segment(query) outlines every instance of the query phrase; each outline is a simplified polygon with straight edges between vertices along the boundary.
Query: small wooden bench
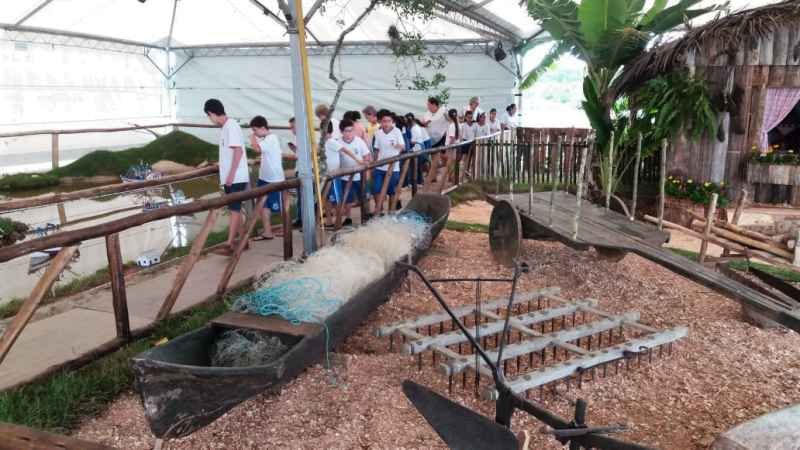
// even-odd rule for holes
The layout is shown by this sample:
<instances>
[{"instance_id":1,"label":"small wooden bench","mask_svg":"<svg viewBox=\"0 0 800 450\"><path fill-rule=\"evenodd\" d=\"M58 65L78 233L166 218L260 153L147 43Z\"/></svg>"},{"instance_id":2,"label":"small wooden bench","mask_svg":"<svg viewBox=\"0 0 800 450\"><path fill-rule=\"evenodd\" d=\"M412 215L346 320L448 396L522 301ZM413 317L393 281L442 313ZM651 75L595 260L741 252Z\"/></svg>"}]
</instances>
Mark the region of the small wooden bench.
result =
<instances>
[{"instance_id":1,"label":"small wooden bench","mask_svg":"<svg viewBox=\"0 0 800 450\"><path fill-rule=\"evenodd\" d=\"M299 337L318 334L322 331L322 326L318 324L302 322L296 325L276 315L264 316L234 312L227 312L211 321L212 325L220 327L233 329L238 328L246 328L261 331L279 333Z\"/></svg>"}]
</instances>

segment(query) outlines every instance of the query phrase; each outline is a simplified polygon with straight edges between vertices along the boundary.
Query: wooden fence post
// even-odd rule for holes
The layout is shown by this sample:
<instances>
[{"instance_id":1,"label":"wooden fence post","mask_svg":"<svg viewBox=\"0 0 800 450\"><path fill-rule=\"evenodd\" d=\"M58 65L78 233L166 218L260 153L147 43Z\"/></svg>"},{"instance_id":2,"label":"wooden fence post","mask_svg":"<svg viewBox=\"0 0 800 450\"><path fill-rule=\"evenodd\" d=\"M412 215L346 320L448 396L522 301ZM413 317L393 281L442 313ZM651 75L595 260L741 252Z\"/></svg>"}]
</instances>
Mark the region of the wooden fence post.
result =
<instances>
[{"instance_id":1,"label":"wooden fence post","mask_svg":"<svg viewBox=\"0 0 800 450\"><path fill-rule=\"evenodd\" d=\"M563 137L558 137L557 149L554 156L556 162L553 164L553 168L551 180L552 181L551 190L549 210L549 223L552 227L553 217L555 197L556 192L558 185L558 177L557 173L560 163L562 148Z\"/></svg>"},{"instance_id":2,"label":"wooden fence post","mask_svg":"<svg viewBox=\"0 0 800 450\"><path fill-rule=\"evenodd\" d=\"M579 223L581 215L583 186L584 180L584 172L586 168L588 149L588 144L581 149L580 166L577 174L576 209L573 221L573 234L572 239L577 241L579 228Z\"/></svg>"},{"instance_id":3,"label":"wooden fence post","mask_svg":"<svg viewBox=\"0 0 800 450\"><path fill-rule=\"evenodd\" d=\"M170 313L193 267L200 256L218 215L220 209L211 209L208 213L205 221L199 233L195 238L189 253L184 259L181 264L172 287L164 301L157 315L156 320L159 321L165 319Z\"/></svg>"},{"instance_id":4,"label":"wooden fence post","mask_svg":"<svg viewBox=\"0 0 800 450\"><path fill-rule=\"evenodd\" d=\"M665 205L665 193L666 171L666 163L667 139L662 139L661 153L659 186L660 192L659 197L658 220L658 229L663 231L663 221Z\"/></svg>"},{"instance_id":5,"label":"wooden fence post","mask_svg":"<svg viewBox=\"0 0 800 450\"><path fill-rule=\"evenodd\" d=\"M54 132L51 136L51 161L52 169L54 170L59 168L60 160L60 153L59 134Z\"/></svg>"},{"instance_id":6,"label":"wooden fence post","mask_svg":"<svg viewBox=\"0 0 800 450\"><path fill-rule=\"evenodd\" d=\"M0 364L4 360L13 345L31 318L44 297L58 278L60 274L71 260L78 248L76 245L62 248L47 268L45 272L35 286L30 295L25 301L6 330L0 337Z\"/></svg>"},{"instance_id":7,"label":"wooden fence post","mask_svg":"<svg viewBox=\"0 0 800 450\"><path fill-rule=\"evenodd\" d=\"M643 137L640 131L637 138L637 146L635 159L634 172L633 184L632 201L630 220L633 221L635 220L635 215L637 206L638 196L638 186L640 165L641 157L642 141Z\"/></svg>"},{"instance_id":8,"label":"wooden fence post","mask_svg":"<svg viewBox=\"0 0 800 450\"><path fill-rule=\"evenodd\" d=\"M613 130L611 134L609 146L608 162L607 175L605 182L606 183L605 208L608 211L610 208L610 202L612 190L612 186L614 181L614 155L615 137L615 133Z\"/></svg>"},{"instance_id":9,"label":"wooden fence post","mask_svg":"<svg viewBox=\"0 0 800 450\"><path fill-rule=\"evenodd\" d=\"M366 223L369 212L369 207L367 197L366 190L368 186L368 181L367 176L368 172L367 170L363 170L360 177L361 183L361 188L359 194L360 199L361 215L361 222L362 224Z\"/></svg>"},{"instance_id":10,"label":"wooden fence post","mask_svg":"<svg viewBox=\"0 0 800 450\"><path fill-rule=\"evenodd\" d=\"M129 340L131 336L130 329L130 319L128 311L123 265L118 232L105 237L113 302L113 306L115 318L117 337L125 340Z\"/></svg>"},{"instance_id":11,"label":"wooden fence post","mask_svg":"<svg viewBox=\"0 0 800 450\"><path fill-rule=\"evenodd\" d=\"M700 252L698 260L700 264L703 264L705 260L708 248L708 239L711 235L717 206L718 194L713 192L710 202L706 220Z\"/></svg>"},{"instance_id":12,"label":"wooden fence post","mask_svg":"<svg viewBox=\"0 0 800 450\"><path fill-rule=\"evenodd\" d=\"M259 197L255 199L257 206L253 212L251 217L249 217L244 227L244 232L242 237L236 246L229 262L224 271L217 288L217 293L220 297L226 292L228 284L232 275L245 248L248 245L250 237L260 216L260 210L263 206L264 197Z\"/></svg>"},{"instance_id":13,"label":"wooden fence post","mask_svg":"<svg viewBox=\"0 0 800 450\"><path fill-rule=\"evenodd\" d=\"M342 200L336 207L336 214L334 223L334 227L336 230L340 229L343 219L343 211L351 190L352 190L353 181L355 174L350 174L346 183L344 191L342 196Z\"/></svg>"},{"instance_id":14,"label":"wooden fence post","mask_svg":"<svg viewBox=\"0 0 800 450\"><path fill-rule=\"evenodd\" d=\"M403 184L408 172L411 163L411 159L416 159L412 157L403 161L401 168L399 180L396 187L394 195L392 195L390 199L390 203L387 209L390 212L396 209L395 207L398 199L400 196Z\"/></svg>"},{"instance_id":15,"label":"wooden fence post","mask_svg":"<svg viewBox=\"0 0 800 450\"><path fill-rule=\"evenodd\" d=\"M292 232L293 234L292 220L290 214L288 190L283 190L281 193L281 214L282 220L283 242L283 256L284 260L290 260L293 256L293 239Z\"/></svg>"}]
</instances>

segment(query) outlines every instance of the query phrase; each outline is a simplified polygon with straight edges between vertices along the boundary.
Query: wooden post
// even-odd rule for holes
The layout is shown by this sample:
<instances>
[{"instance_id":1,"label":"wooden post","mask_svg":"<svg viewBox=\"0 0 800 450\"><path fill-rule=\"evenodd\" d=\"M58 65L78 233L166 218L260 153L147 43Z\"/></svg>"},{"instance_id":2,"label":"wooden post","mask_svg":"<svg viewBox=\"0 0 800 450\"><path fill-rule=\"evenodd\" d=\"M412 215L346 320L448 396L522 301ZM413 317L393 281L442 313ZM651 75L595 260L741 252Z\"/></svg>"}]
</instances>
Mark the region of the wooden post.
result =
<instances>
[{"instance_id":1,"label":"wooden post","mask_svg":"<svg viewBox=\"0 0 800 450\"><path fill-rule=\"evenodd\" d=\"M703 235L699 257L699 263L703 264L705 260L708 248L708 239L711 235L717 206L718 194L714 193L711 198L708 211L706 218L706 222Z\"/></svg>"},{"instance_id":2,"label":"wooden post","mask_svg":"<svg viewBox=\"0 0 800 450\"><path fill-rule=\"evenodd\" d=\"M588 151L588 144L581 149L581 156L579 169L577 175L576 207L575 215L573 221L573 241L578 239L579 223L581 215L584 174L586 167Z\"/></svg>"},{"instance_id":3,"label":"wooden post","mask_svg":"<svg viewBox=\"0 0 800 450\"><path fill-rule=\"evenodd\" d=\"M533 212L532 208L534 192L534 162L534 151L533 142L528 147L529 151L528 166L529 200L529 213L532 214ZM531 136L531 142L534 139Z\"/></svg>"},{"instance_id":4,"label":"wooden post","mask_svg":"<svg viewBox=\"0 0 800 450\"><path fill-rule=\"evenodd\" d=\"M658 215L658 229L663 230L663 220L665 205L665 193L666 171L666 162L667 140L663 138L661 149L660 173L659 182L660 189Z\"/></svg>"},{"instance_id":5,"label":"wooden post","mask_svg":"<svg viewBox=\"0 0 800 450\"><path fill-rule=\"evenodd\" d=\"M637 146L635 160L633 182L632 202L630 218L631 222L635 220L635 215L637 206L638 198L638 186L639 176L641 157L642 143L643 137L640 131L637 138Z\"/></svg>"},{"instance_id":6,"label":"wooden post","mask_svg":"<svg viewBox=\"0 0 800 450\"><path fill-rule=\"evenodd\" d=\"M795 238L794 255L792 265L800 267L800 229L798 229Z\"/></svg>"},{"instance_id":7,"label":"wooden post","mask_svg":"<svg viewBox=\"0 0 800 450\"><path fill-rule=\"evenodd\" d=\"M612 186L614 181L614 156L615 136L615 132L612 130L610 139L608 159L608 164L605 191L606 189L605 202L605 209L608 211L610 208L610 202L612 190Z\"/></svg>"},{"instance_id":8,"label":"wooden post","mask_svg":"<svg viewBox=\"0 0 800 450\"><path fill-rule=\"evenodd\" d=\"M560 162L562 146L563 137L560 136L558 140L557 147L555 154L551 160L555 158L555 162L553 165L551 180L552 183L551 188L551 192L549 210L549 222L552 227L553 221L553 217L555 196L558 185L558 178L557 173Z\"/></svg>"},{"instance_id":9,"label":"wooden post","mask_svg":"<svg viewBox=\"0 0 800 450\"><path fill-rule=\"evenodd\" d=\"M424 181L424 190L428 192L432 192L432 185L434 182L433 180L437 177L439 161L441 157L441 152L436 152L431 155L430 169Z\"/></svg>"},{"instance_id":10,"label":"wooden post","mask_svg":"<svg viewBox=\"0 0 800 450\"><path fill-rule=\"evenodd\" d=\"M59 217L59 222L61 226L65 226L68 222L64 205L63 203L59 203L58 205L57 203L57 210Z\"/></svg>"},{"instance_id":11,"label":"wooden post","mask_svg":"<svg viewBox=\"0 0 800 450\"><path fill-rule=\"evenodd\" d=\"M450 175L457 162L457 155L458 149L452 149L447 151L451 153L445 168L444 174L439 183L438 189L435 193L440 193L444 190L446 185L449 180Z\"/></svg>"},{"instance_id":12,"label":"wooden post","mask_svg":"<svg viewBox=\"0 0 800 450\"><path fill-rule=\"evenodd\" d=\"M395 190L395 194L391 196L389 205L387 209L390 212L396 209L395 206L398 199L401 193L403 183L408 172L409 167L413 158L409 158L404 161L401 168L399 181L397 186Z\"/></svg>"},{"instance_id":13,"label":"wooden post","mask_svg":"<svg viewBox=\"0 0 800 450\"><path fill-rule=\"evenodd\" d=\"M368 198L367 200L366 190L368 185L367 181L367 170L363 170L361 173L361 188L359 193L361 206L361 222L362 224L366 223L369 211Z\"/></svg>"},{"instance_id":14,"label":"wooden post","mask_svg":"<svg viewBox=\"0 0 800 450\"><path fill-rule=\"evenodd\" d=\"M59 168L60 160L60 155L59 134L54 132L51 136L51 157L52 169L54 170Z\"/></svg>"},{"instance_id":15,"label":"wooden post","mask_svg":"<svg viewBox=\"0 0 800 450\"><path fill-rule=\"evenodd\" d=\"M288 190L281 190L281 211L283 234L283 256L284 260L290 260L293 256L293 239L292 232L293 234L292 220L290 214Z\"/></svg>"},{"instance_id":16,"label":"wooden post","mask_svg":"<svg viewBox=\"0 0 800 450\"><path fill-rule=\"evenodd\" d=\"M383 201L380 212L376 207L375 214L381 214L383 211L383 206L388 204L386 195L391 177L393 173L395 162L392 162L387 165L387 168L379 194ZM391 211L390 210L387 206L387 211ZM398 185L400 184L398 181Z\"/></svg>"},{"instance_id":17,"label":"wooden post","mask_svg":"<svg viewBox=\"0 0 800 450\"><path fill-rule=\"evenodd\" d=\"M106 236L106 246L110 277L114 311L116 326L117 337L125 340L129 340L131 336L130 329L130 319L128 310L124 274L124 270L119 241L119 234L116 233Z\"/></svg>"},{"instance_id":18,"label":"wooden post","mask_svg":"<svg viewBox=\"0 0 800 450\"><path fill-rule=\"evenodd\" d=\"M336 230L340 229L343 219L343 211L353 184L353 181L355 174L350 174L346 183L341 202L337 205L336 210L336 215L334 225Z\"/></svg>"},{"instance_id":19,"label":"wooden post","mask_svg":"<svg viewBox=\"0 0 800 450\"><path fill-rule=\"evenodd\" d=\"M220 209L213 209L208 211L206 219L199 233L195 238L189 253L184 259L181 264L172 287L164 301L157 315L156 320L159 321L168 317L193 267L199 258L218 215ZM264 225L269 227L269 224Z\"/></svg>"},{"instance_id":20,"label":"wooden post","mask_svg":"<svg viewBox=\"0 0 800 450\"><path fill-rule=\"evenodd\" d=\"M13 345L31 318L44 297L58 278L60 274L71 260L78 247L76 246L72 246L62 248L47 268L45 272L35 286L30 295L25 301L6 330L0 337L0 364L4 360Z\"/></svg>"},{"instance_id":21,"label":"wooden post","mask_svg":"<svg viewBox=\"0 0 800 450\"><path fill-rule=\"evenodd\" d=\"M246 246L248 245L250 236L252 233L259 218L260 208L262 208L264 197L260 197L256 199L256 203L258 206L252 215L247 221L245 225L245 230L243 236L237 244L233 254L229 262L224 271L217 288L217 294L221 296L224 294L238 262Z\"/></svg>"},{"instance_id":22,"label":"wooden post","mask_svg":"<svg viewBox=\"0 0 800 450\"><path fill-rule=\"evenodd\" d=\"M741 189L741 194L738 200L733 216L731 223L734 225L738 225L739 221L740 221L743 210L746 206L748 191L744 188Z\"/></svg>"},{"instance_id":23,"label":"wooden post","mask_svg":"<svg viewBox=\"0 0 800 450\"><path fill-rule=\"evenodd\" d=\"M414 157L411 162L413 171L411 186L412 190L412 197L417 195L418 188L418 177L420 173L419 161L419 157ZM362 189L363 191L363 186Z\"/></svg>"}]
</instances>

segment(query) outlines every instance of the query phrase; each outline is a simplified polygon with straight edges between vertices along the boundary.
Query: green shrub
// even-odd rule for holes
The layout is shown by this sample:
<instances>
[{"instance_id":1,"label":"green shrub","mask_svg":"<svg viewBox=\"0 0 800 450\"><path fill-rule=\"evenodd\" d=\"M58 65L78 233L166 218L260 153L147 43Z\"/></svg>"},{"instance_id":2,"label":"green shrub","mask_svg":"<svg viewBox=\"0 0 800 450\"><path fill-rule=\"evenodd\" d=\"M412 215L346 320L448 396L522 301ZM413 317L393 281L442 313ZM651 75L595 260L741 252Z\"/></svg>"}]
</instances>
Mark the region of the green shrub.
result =
<instances>
[{"instance_id":1,"label":"green shrub","mask_svg":"<svg viewBox=\"0 0 800 450\"><path fill-rule=\"evenodd\" d=\"M19 173L21 174L5 175L0 178L0 191L7 191L30 190L56 186L60 183L59 177L48 173Z\"/></svg>"},{"instance_id":2,"label":"green shrub","mask_svg":"<svg viewBox=\"0 0 800 450\"><path fill-rule=\"evenodd\" d=\"M729 202L726 192L725 182L718 184L710 181L702 182L698 182L690 178L685 180L678 177L669 176L665 183L665 193L669 196L680 199L687 199L696 204L709 205L713 193L718 194L718 207L723 208L727 206Z\"/></svg>"}]
</instances>

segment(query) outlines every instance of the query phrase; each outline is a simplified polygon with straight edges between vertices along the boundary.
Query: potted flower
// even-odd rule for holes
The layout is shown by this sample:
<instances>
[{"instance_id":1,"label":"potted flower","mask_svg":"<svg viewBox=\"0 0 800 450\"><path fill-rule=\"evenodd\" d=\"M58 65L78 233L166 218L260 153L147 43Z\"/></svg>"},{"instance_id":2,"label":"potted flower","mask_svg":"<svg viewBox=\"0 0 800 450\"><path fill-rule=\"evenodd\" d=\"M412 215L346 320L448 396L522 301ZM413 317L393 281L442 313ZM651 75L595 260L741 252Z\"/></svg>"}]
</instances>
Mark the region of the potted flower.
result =
<instances>
[{"instance_id":1,"label":"potted flower","mask_svg":"<svg viewBox=\"0 0 800 450\"><path fill-rule=\"evenodd\" d=\"M724 208L728 205L729 200L726 194L726 186L724 182L718 184L710 181L699 182L690 178L684 179L677 176L669 176L666 181L665 188L665 204L664 219L689 227L693 219L692 213L706 217L710 204L711 198L714 193L718 194L716 218L724 219Z\"/></svg>"}]
</instances>

